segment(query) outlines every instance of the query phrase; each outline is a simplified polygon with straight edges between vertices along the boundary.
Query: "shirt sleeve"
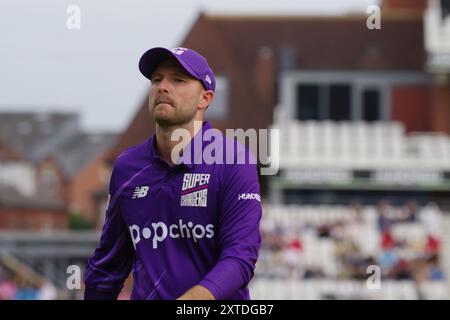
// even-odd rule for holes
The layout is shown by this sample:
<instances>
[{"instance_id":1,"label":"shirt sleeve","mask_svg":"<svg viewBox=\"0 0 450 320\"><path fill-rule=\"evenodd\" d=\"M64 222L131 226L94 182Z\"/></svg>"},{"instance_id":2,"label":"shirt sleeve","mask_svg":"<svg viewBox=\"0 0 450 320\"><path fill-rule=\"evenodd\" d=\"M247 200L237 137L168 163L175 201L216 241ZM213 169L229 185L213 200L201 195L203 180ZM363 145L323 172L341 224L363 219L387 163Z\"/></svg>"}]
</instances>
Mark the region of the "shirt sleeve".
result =
<instances>
[{"instance_id":1,"label":"shirt sleeve","mask_svg":"<svg viewBox=\"0 0 450 320\"><path fill-rule=\"evenodd\" d=\"M124 282L131 270L133 264L135 252L125 223L122 217L119 200L121 189L117 190L116 186L115 175L116 169L114 169L111 178L109 188L110 199L106 210L106 214L99 245L92 256L88 261L84 279L85 285L85 292L84 296L86 300L116 300L123 287Z\"/></svg>"},{"instance_id":2,"label":"shirt sleeve","mask_svg":"<svg viewBox=\"0 0 450 320\"><path fill-rule=\"evenodd\" d=\"M228 299L239 289L246 286L253 276L261 240L259 226L262 214L262 209L260 201L260 190L256 164L242 164L226 165L227 176L224 182L221 209L221 215L219 223L219 241L221 252L218 262L200 283L210 291L216 299Z\"/></svg>"}]
</instances>

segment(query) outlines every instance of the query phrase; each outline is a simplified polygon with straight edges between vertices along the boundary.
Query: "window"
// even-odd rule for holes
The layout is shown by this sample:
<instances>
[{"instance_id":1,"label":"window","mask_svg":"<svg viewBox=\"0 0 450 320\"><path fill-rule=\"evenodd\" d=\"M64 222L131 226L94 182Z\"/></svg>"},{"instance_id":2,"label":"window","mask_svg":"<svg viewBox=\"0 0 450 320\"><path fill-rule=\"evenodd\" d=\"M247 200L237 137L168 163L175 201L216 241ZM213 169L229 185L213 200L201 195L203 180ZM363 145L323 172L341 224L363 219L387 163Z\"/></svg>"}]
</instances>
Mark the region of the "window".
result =
<instances>
[{"instance_id":1,"label":"window","mask_svg":"<svg viewBox=\"0 0 450 320\"><path fill-rule=\"evenodd\" d=\"M379 90L373 89L367 89L363 91L362 116L363 120L371 122L379 120L381 118L380 99L380 94Z\"/></svg>"},{"instance_id":2,"label":"window","mask_svg":"<svg viewBox=\"0 0 450 320\"><path fill-rule=\"evenodd\" d=\"M348 84L333 84L329 85L325 84L300 84L297 88L297 109L296 118L300 120L322 120L329 119L337 121L351 119L351 86Z\"/></svg>"},{"instance_id":3,"label":"window","mask_svg":"<svg viewBox=\"0 0 450 320\"><path fill-rule=\"evenodd\" d=\"M304 85L299 85L297 91L298 89L297 110L297 118L301 120L319 120L319 86L311 84L312 85L306 84Z\"/></svg>"},{"instance_id":4,"label":"window","mask_svg":"<svg viewBox=\"0 0 450 320\"><path fill-rule=\"evenodd\" d=\"M445 18L450 15L450 0L441 0L442 19L443 18Z\"/></svg>"},{"instance_id":5,"label":"window","mask_svg":"<svg viewBox=\"0 0 450 320\"><path fill-rule=\"evenodd\" d=\"M302 121L312 120L317 121L329 120L334 121L389 121L393 113L392 107L393 91L399 84L407 86L428 86L432 81L432 77L422 72L409 72L398 71L392 72L376 71L317 70L311 71L303 70L299 71L289 70L280 72L280 106L285 110L279 113L279 121L283 122L291 118Z\"/></svg>"},{"instance_id":6,"label":"window","mask_svg":"<svg viewBox=\"0 0 450 320\"><path fill-rule=\"evenodd\" d=\"M338 82L332 83L317 83L301 83L296 86L296 119L303 121L310 120L321 120L344 121L354 120L373 121L383 120L382 103L381 97L382 93L380 88L376 86L359 85L358 86L353 83ZM354 102L354 98L358 100Z\"/></svg>"},{"instance_id":7,"label":"window","mask_svg":"<svg viewBox=\"0 0 450 320\"><path fill-rule=\"evenodd\" d=\"M331 85L329 92L329 109L330 119L337 121L347 120L351 119L351 113L350 109L351 103L351 86L347 84L338 84L336 85Z\"/></svg>"},{"instance_id":8,"label":"window","mask_svg":"<svg viewBox=\"0 0 450 320\"><path fill-rule=\"evenodd\" d=\"M56 173L53 169L49 168L44 168L41 173L41 178L40 185L41 189L40 191L44 194L53 196L56 195L57 183L57 177Z\"/></svg>"},{"instance_id":9,"label":"window","mask_svg":"<svg viewBox=\"0 0 450 320\"><path fill-rule=\"evenodd\" d=\"M223 119L228 116L229 100L229 85L227 77L221 76L216 77L216 87L213 101L206 111L206 117L209 119Z\"/></svg>"}]
</instances>

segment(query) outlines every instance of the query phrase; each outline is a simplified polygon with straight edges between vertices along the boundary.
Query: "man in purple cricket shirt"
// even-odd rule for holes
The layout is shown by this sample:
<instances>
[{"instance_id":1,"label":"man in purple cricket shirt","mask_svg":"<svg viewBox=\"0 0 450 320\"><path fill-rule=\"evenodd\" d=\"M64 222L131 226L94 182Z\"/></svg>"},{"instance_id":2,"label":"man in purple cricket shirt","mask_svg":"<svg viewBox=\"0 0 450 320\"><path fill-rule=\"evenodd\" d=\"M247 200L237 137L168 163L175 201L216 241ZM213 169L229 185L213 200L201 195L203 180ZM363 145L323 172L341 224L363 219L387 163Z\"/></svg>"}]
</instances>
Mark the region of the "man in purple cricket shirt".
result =
<instances>
[{"instance_id":1,"label":"man in purple cricket shirt","mask_svg":"<svg viewBox=\"0 0 450 320\"><path fill-rule=\"evenodd\" d=\"M156 133L143 143L128 149L118 156L115 162L109 185L110 198L99 246L89 260L85 276L85 299L116 299L132 268L134 283L131 299L230 299L245 300L250 299L248 284L253 276L261 241L259 227L262 211L260 200L257 168L252 154L235 140L220 134L223 150L215 153L216 162L196 161L212 141L204 138L206 132L213 129L203 117L214 96L215 86L215 77L205 58L193 50L182 48L153 48L144 53L139 62L140 72L151 81L149 100L150 113L155 121ZM185 129L193 138L184 143L178 157L174 157L172 152L179 142L171 140L172 135L176 129ZM236 160L241 154L250 160L243 163ZM225 156L232 152L232 164Z\"/></svg>"}]
</instances>

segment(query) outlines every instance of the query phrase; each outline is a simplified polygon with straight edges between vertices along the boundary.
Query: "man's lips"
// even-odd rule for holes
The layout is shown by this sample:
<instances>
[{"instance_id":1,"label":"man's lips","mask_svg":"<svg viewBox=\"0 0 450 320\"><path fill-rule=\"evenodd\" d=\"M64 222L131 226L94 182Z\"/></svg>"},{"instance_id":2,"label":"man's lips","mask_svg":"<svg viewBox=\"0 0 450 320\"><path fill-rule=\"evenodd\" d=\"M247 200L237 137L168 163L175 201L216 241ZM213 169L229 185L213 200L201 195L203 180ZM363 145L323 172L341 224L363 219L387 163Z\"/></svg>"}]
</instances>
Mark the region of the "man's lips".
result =
<instances>
[{"instance_id":1,"label":"man's lips","mask_svg":"<svg viewBox=\"0 0 450 320\"><path fill-rule=\"evenodd\" d=\"M157 100L155 103L155 107L161 104L167 104L171 106L173 106L171 101L162 100L160 101Z\"/></svg>"}]
</instances>

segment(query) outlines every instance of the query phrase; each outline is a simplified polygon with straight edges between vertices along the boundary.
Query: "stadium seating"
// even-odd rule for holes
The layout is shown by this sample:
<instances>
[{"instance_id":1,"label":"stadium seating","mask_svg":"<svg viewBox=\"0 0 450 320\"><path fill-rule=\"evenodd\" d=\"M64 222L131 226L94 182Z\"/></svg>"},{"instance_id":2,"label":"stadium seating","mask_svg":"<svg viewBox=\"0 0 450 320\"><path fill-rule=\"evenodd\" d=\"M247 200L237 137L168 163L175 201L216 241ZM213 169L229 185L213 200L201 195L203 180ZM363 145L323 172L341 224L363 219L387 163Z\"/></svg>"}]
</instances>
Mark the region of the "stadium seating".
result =
<instances>
[{"instance_id":1,"label":"stadium seating","mask_svg":"<svg viewBox=\"0 0 450 320\"><path fill-rule=\"evenodd\" d=\"M386 240L386 230L382 229L379 223L380 215L379 208L374 206L365 206L357 208L350 206L337 206L319 205L315 206L289 205L264 205L261 227L263 240L254 278L250 284L253 299L447 299L449 296L439 257L441 251L433 251L433 238L438 245L443 234L441 228L442 212L433 203L423 207L419 207L414 218L405 215L406 206L394 207L388 205L385 215L392 223L389 229L390 241ZM369 278L373 273L366 270L369 265L379 266L381 271L380 278L380 288L376 289L368 285ZM393 253L395 257L395 263L388 265Z\"/></svg>"}]
</instances>

